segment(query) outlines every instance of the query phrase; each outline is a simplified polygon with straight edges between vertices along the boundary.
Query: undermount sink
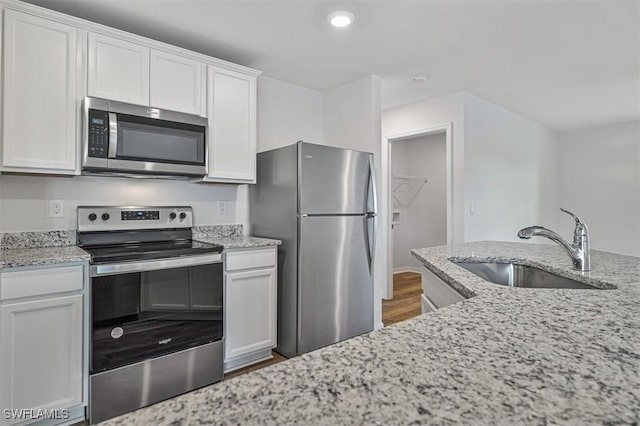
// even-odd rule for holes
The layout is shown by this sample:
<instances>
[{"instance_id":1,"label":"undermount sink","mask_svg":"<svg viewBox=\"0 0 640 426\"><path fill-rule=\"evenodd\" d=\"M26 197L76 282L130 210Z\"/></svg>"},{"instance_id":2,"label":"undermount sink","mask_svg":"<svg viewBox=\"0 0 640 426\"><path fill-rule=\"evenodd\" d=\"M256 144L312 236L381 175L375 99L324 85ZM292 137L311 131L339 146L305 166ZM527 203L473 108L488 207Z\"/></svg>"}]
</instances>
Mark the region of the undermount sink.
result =
<instances>
[{"instance_id":1,"label":"undermount sink","mask_svg":"<svg viewBox=\"0 0 640 426\"><path fill-rule=\"evenodd\" d=\"M504 286L530 288L565 289L589 289L596 290L598 288L564 277L540 269L535 267L510 263L485 263L455 262L453 263L490 282Z\"/></svg>"}]
</instances>

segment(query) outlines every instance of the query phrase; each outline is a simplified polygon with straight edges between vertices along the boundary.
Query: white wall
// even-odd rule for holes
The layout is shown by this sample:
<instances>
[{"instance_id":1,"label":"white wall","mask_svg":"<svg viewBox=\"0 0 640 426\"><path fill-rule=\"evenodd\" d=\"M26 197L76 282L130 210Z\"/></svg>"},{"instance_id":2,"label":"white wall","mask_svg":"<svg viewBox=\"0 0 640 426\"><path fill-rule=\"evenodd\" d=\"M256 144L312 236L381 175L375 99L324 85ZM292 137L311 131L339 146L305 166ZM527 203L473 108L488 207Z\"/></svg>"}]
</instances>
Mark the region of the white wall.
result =
<instances>
[{"instance_id":1,"label":"white wall","mask_svg":"<svg viewBox=\"0 0 640 426\"><path fill-rule=\"evenodd\" d=\"M459 243L464 241L464 161L465 122L464 117L464 92L458 92L448 95L384 111L382 117L382 165L388 164L388 146L386 138L399 134L451 124L452 163L452 208L453 212L452 239L454 243ZM383 166L381 183L383 198L388 192L388 172ZM386 246L389 230L382 228L381 239Z\"/></svg>"},{"instance_id":2,"label":"white wall","mask_svg":"<svg viewBox=\"0 0 640 426\"><path fill-rule=\"evenodd\" d=\"M380 138L380 77L372 75L368 75L351 83L328 90L324 94L324 137L326 145L335 146L374 153L376 157L380 150L378 142Z\"/></svg>"},{"instance_id":3,"label":"white wall","mask_svg":"<svg viewBox=\"0 0 640 426\"><path fill-rule=\"evenodd\" d=\"M589 128L560 133L560 197L562 206L574 212L586 222L589 228L592 248L624 254L640 256L640 121ZM573 225L572 219L563 219L562 228L569 231Z\"/></svg>"},{"instance_id":4,"label":"white wall","mask_svg":"<svg viewBox=\"0 0 640 426\"><path fill-rule=\"evenodd\" d=\"M377 181L380 181L380 160L381 118L380 99L381 85L380 78L375 75L368 75L353 82L324 92L323 123L324 144L374 153L374 168ZM375 294L374 299L374 321L377 327L382 325L382 294L387 284L386 263L381 257L386 250L380 239L376 237L376 259L374 273Z\"/></svg>"},{"instance_id":5,"label":"white wall","mask_svg":"<svg viewBox=\"0 0 640 426\"><path fill-rule=\"evenodd\" d=\"M489 240L520 241L516 235L518 230L524 227L538 224L555 230L561 215L558 164L558 141L555 131L471 94L466 94L464 116L465 138L464 142L465 174L465 241ZM475 214L470 214L470 203L474 206ZM544 241L532 240L539 243Z\"/></svg>"},{"instance_id":6,"label":"white wall","mask_svg":"<svg viewBox=\"0 0 640 426\"><path fill-rule=\"evenodd\" d=\"M446 135L442 133L392 142L392 174L427 178L428 182L424 184L409 205L399 203L393 198L394 212L400 213L400 220L391 231L393 238L393 265L394 271L419 270L421 266L420 262L409 253L412 248L442 245L447 243L446 202ZM397 195L402 200L409 200L402 197L411 196L400 187Z\"/></svg>"},{"instance_id":7,"label":"white wall","mask_svg":"<svg viewBox=\"0 0 640 426\"><path fill-rule=\"evenodd\" d=\"M258 80L257 123L257 150L260 152L292 144L300 140L316 143L323 143L323 95L320 91L309 89L264 76L260 76Z\"/></svg>"},{"instance_id":8,"label":"white wall","mask_svg":"<svg viewBox=\"0 0 640 426\"><path fill-rule=\"evenodd\" d=\"M0 178L0 231L7 232L70 229L76 229L77 225L76 206L82 205L191 205L194 210L194 220L197 225L211 224L246 223L246 214L248 207L244 201L238 199L238 193L243 191L244 185L221 185L196 183L179 181L86 176L66 177L15 175L2 174ZM50 199L64 200L64 218L48 218L48 203ZM228 210L226 215L217 215L217 200L227 201Z\"/></svg>"}]
</instances>

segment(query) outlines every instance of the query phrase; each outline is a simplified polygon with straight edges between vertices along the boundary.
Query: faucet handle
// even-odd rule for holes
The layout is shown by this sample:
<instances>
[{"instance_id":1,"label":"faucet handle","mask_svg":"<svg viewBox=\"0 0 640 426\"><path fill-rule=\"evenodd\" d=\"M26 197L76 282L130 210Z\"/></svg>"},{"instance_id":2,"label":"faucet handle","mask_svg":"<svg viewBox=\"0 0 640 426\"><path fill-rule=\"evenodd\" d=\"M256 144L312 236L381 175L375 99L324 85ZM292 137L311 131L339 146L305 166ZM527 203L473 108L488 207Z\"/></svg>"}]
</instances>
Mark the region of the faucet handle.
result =
<instances>
[{"instance_id":1,"label":"faucet handle","mask_svg":"<svg viewBox=\"0 0 640 426\"><path fill-rule=\"evenodd\" d=\"M575 221L574 242L577 242L581 237L586 236L588 237L588 229L586 223L579 217L570 211L563 208L560 208L561 211L571 216Z\"/></svg>"}]
</instances>

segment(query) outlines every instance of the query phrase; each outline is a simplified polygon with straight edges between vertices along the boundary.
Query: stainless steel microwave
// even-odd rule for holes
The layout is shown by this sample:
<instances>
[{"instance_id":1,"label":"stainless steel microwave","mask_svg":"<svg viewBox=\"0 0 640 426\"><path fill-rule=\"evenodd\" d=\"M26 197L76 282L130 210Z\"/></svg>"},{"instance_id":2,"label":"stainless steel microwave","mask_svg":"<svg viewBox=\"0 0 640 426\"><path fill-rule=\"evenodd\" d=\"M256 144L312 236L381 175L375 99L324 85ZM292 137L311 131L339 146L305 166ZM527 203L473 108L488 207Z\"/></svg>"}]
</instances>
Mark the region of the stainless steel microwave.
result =
<instances>
[{"instance_id":1,"label":"stainless steel microwave","mask_svg":"<svg viewBox=\"0 0 640 426\"><path fill-rule=\"evenodd\" d=\"M104 173L149 176L203 177L207 172L207 146L206 141L207 119L194 115L94 98L84 98L84 127L83 174Z\"/></svg>"}]
</instances>

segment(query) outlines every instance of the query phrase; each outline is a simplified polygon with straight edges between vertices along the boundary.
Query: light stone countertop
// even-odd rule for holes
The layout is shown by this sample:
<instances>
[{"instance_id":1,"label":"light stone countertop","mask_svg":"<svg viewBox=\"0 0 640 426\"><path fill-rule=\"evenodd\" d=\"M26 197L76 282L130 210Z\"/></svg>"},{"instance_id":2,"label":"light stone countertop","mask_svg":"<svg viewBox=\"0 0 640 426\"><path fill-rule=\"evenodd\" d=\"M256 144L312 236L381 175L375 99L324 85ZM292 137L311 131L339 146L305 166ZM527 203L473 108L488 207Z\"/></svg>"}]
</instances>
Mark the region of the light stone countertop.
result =
<instances>
[{"instance_id":1,"label":"light stone countertop","mask_svg":"<svg viewBox=\"0 0 640 426\"><path fill-rule=\"evenodd\" d=\"M496 242L480 242L454 246L445 246L414 250L413 254L432 271L470 298L464 301L391 327L348 340L245 375L236 377L107 421L107 425L234 424L349 424L540 424L632 424L640 422L640 258L592 251L593 271L585 275L572 271L568 256L557 246ZM602 287L617 287L609 290L562 290L507 288L488 283L450 262L450 257L458 260L522 262Z\"/></svg>"},{"instance_id":2,"label":"light stone countertop","mask_svg":"<svg viewBox=\"0 0 640 426\"><path fill-rule=\"evenodd\" d=\"M48 247L30 248L10 249L0 250L0 269L7 269L19 267L27 267L45 265L51 265L64 263L89 261L91 257L88 253L76 246L64 246L60 247Z\"/></svg>"},{"instance_id":3,"label":"light stone countertop","mask_svg":"<svg viewBox=\"0 0 640 426\"><path fill-rule=\"evenodd\" d=\"M202 242L222 245L225 250L261 247L276 246L282 244L281 240L257 237L245 236L214 237L206 237L198 237L197 240Z\"/></svg>"},{"instance_id":4,"label":"light stone countertop","mask_svg":"<svg viewBox=\"0 0 640 426\"><path fill-rule=\"evenodd\" d=\"M56 231L44 231L22 232L0 234L0 269L7 269L17 267L25 267L57 264L91 260L91 255L76 246L76 231L54 230ZM226 225L210 225L194 226L193 231L195 240L207 243L221 244L225 249L235 249L273 246L281 244L280 240L246 236L242 236L242 224L228 224Z\"/></svg>"}]
</instances>

